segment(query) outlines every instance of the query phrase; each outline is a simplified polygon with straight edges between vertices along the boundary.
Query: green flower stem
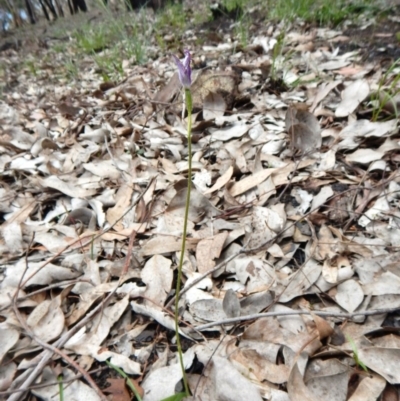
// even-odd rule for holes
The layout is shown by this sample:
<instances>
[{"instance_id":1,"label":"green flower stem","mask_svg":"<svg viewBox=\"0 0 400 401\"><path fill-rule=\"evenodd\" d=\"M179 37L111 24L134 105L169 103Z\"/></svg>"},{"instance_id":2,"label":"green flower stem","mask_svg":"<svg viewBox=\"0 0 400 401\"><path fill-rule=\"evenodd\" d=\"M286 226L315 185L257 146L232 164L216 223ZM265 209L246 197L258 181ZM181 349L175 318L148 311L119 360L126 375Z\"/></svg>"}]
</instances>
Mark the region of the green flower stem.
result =
<instances>
[{"instance_id":1,"label":"green flower stem","mask_svg":"<svg viewBox=\"0 0 400 401\"><path fill-rule=\"evenodd\" d=\"M192 166L192 145L191 141L192 119L192 97L190 89L186 87L185 92L185 102L188 114L187 120L188 122L187 130L188 136L187 135L188 145L188 182L183 229L182 238L182 243L180 259L178 269L178 274L176 287L175 306L175 327L178 351L186 396L190 395L184 363L179 331L179 295L181 287L182 270L184 258L186 243L187 227L189 210L191 186Z\"/></svg>"},{"instance_id":2,"label":"green flower stem","mask_svg":"<svg viewBox=\"0 0 400 401\"><path fill-rule=\"evenodd\" d=\"M59 399L60 401L64 401L64 397L63 380L63 376L61 373L57 378L59 389Z\"/></svg>"}]
</instances>

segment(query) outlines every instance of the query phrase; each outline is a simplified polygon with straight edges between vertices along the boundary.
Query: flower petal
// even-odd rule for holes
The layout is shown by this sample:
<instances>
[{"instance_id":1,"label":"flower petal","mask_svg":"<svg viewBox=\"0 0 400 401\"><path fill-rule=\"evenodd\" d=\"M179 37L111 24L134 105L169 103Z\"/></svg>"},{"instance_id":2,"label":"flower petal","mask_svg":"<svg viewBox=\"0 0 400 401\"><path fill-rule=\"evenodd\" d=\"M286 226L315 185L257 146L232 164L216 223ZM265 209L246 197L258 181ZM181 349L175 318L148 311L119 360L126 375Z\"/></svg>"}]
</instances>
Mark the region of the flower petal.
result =
<instances>
[{"instance_id":1,"label":"flower petal","mask_svg":"<svg viewBox=\"0 0 400 401\"><path fill-rule=\"evenodd\" d=\"M190 88L191 84L191 69L190 65L191 57L190 53L187 49L183 52L185 53L185 57L182 63L174 54L173 56L176 64L178 68L179 79L182 85L186 88Z\"/></svg>"}]
</instances>

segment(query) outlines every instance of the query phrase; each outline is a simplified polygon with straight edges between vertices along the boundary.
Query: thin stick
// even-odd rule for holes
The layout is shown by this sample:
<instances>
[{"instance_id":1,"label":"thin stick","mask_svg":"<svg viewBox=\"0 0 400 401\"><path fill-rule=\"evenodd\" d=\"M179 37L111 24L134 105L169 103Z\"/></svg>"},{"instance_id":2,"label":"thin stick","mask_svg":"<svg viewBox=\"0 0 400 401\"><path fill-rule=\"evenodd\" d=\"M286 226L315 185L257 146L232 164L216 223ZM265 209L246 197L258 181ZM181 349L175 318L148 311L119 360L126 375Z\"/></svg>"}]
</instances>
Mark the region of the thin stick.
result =
<instances>
[{"instance_id":1,"label":"thin stick","mask_svg":"<svg viewBox=\"0 0 400 401\"><path fill-rule=\"evenodd\" d=\"M271 312L248 315L242 316L235 318L231 318L202 325L196 326L195 329L199 331L205 330L209 328L221 325L238 323L250 320L255 320L260 318L269 317L287 316L296 315L312 315L312 314L323 317L334 317L338 318L349 319L353 318L357 316L369 316L390 313L398 311L400 308L396 307L397 308L391 308L381 309L366 311L361 311L349 313L341 313L318 311L303 311Z\"/></svg>"}]
</instances>

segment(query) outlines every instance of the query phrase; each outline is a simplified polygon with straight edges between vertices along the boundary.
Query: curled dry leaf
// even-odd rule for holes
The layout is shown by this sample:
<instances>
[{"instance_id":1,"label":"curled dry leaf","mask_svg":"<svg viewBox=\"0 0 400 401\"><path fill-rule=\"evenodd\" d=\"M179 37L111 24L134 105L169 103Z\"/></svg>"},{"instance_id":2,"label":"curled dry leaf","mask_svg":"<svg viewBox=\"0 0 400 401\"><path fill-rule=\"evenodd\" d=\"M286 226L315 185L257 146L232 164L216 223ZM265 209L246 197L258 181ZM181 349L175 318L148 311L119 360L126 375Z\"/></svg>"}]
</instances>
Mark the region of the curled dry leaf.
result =
<instances>
[{"instance_id":1,"label":"curled dry leaf","mask_svg":"<svg viewBox=\"0 0 400 401\"><path fill-rule=\"evenodd\" d=\"M303 378L300 371L297 363L295 363L291 369L289 378L287 383L288 393L291 401L317 401L321 399L314 395L307 387L304 383Z\"/></svg>"},{"instance_id":2,"label":"curled dry leaf","mask_svg":"<svg viewBox=\"0 0 400 401\"><path fill-rule=\"evenodd\" d=\"M229 191L231 196L235 197L262 183L276 171L276 169L264 169L257 172L233 184Z\"/></svg>"},{"instance_id":3,"label":"curled dry leaf","mask_svg":"<svg viewBox=\"0 0 400 401\"><path fill-rule=\"evenodd\" d=\"M285 290L280 296L280 301L284 303L298 296L311 287L316 281L320 275L322 270L322 266L315 261L314 259L310 259L303 267L297 271L290 277L290 281Z\"/></svg>"},{"instance_id":4,"label":"curled dry leaf","mask_svg":"<svg viewBox=\"0 0 400 401\"><path fill-rule=\"evenodd\" d=\"M252 379L256 378L260 382L267 380L272 383L279 384L287 382L289 375L289 368L283 364L276 364L270 361L256 350L247 348L245 349L241 349L230 355L230 360L236 368L244 373L250 372L250 378Z\"/></svg>"},{"instance_id":5,"label":"curled dry leaf","mask_svg":"<svg viewBox=\"0 0 400 401\"><path fill-rule=\"evenodd\" d=\"M400 356L400 348L390 348L370 347L367 348L360 348L357 350L358 354L358 358L370 369L377 373L386 379L389 383L394 384L400 384L400 373L397 367Z\"/></svg>"},{"instance_id":6,"label":"curled dry leaf","mask_svg":"<svg viewBox=\"0 0 400 401\"><path fill-rule=\"evenodd\" d=\"M240 311L241 309L239 300L237 296L233 290L229 289L226 293L223 300L222 306L225 313L228 318L231 318L240 316Z\"/></svg>"},{"instance_id":7,"label":"curled dry leaf","mask_svg":"<svg viewBox=\"0 0 400 401\"><path fill-rule=\"evenodd\" d=\"M215 265L215 259L219 257L223 248L225 242L228 236L228 232L226 231L212 237L203 239L197 244L196 253L197 267L199 272L203 274L211 270Z\"/></svg>"},{"instance_id":8,"label":"curled dry leaf","mask_svg":"<svg viewBox=\"0 0 400 401\"><path fill-rule=\"evenodd\" d=\"M370 375L370 376L363 378L361 382L358 385L355 391L347 401L376 401L384 389L386 385L386 380L378 375Z\"/></svg>"},{"instance_id":9,"label":"curled dry leaf","mask_svg":"<svg viewBox=\"0 0 400 401\"><path fill-rule=\"evenodd\" d=\"M41 303L32 311L27 320L27 325L31 328L35 335L45 342L49 342L57 338L62 332L64 328L65 319L61 307L61 297L59 296L51 300L46 300Z\"/></svg>"},{"instance_id":10,"label":"curled dry leaf","mask_svg":"<svg viewBox=\"0 0 400 401\"><path fill-rule=\"evenodd\" d=\"M310 312L313 319L315 323L319 338L321 340L330 336L333 334L334 330L332 327L326 320L319 316L314 314L315 313Z\"/></svg>"},{"instance_id":11,"label":"curled dry leaf","mask_svg":"<svg viewBox=\"0 0 400 401\"><path fill-rule=\"evenodd\" d=\"M310 113L305 106L301 104L289 107L286 113L285 123L287 132L288 132L290 145L292 149L297 150L304 154L306 153L315 151L321 147L322 138L321 137L320 127L318 121L313 114Z\"/></svg>"},{"instance_id":12,"label":"curled dry leaf","mask_svg":"<svg viewBox=\"0 0 400 401\"><path fill-rule=\"evenodd\" d=\"M204 195L209 194L210 194L215 191L220 189L226 185L228 183L232 176L233 172L233 168L231 165L217 180L211 188L207 189L204 193Z\"/></svg>"},{"instance_id":13,"label":"curled dry leaf","mask_svg":"<svg viewBox=\"0 0 400 401\"><path fill-rule=\"evenodd\" d=\"M192 187L191 192L191 198L189 212L189 220L193 222L198 222L204 218L205 216L209 217L214 216L220 213L218 209L212 205L210 201L202 194L198 191ZM185 187L179 190L170 202L166 211L166 213L175 218L181 218L184 216L186 199L187 193L187 188Z\"/></svg>"},{"instance_id":14,"label":"curled dry leaf","mask_svg":"<svg viewBox=\"0 0 400 401\"><path fill-rule=\"evenodd\" d=\"M17 372L17 366L14 362L10 362L6 364L2 364L0 367L0 391L5 391L10 387L14 380L15 375Z\"/></svg>"},{"instance_id":15,"label":"curled dry leaf","mask_svg":"<svg viewBox=\"0 0 400 401\"><path fill-rule=\"evenodd\" d=\"M338 106L335 112L336 117L345 117L349 115L354 112L361 102L367 98L370 90L368 82L365 80L357 80L345 88L341 94L342 98L341 102Z\"/></svg>"},{"instance_id":16,"label":"curled dry leaf","mask_svg":"<svg viewBox=\"0 0 400 401\"><path fill-rule=\"evenodd\" d=\"M105 389L104 392L108 394L112 395L112 400L115 401L130 401L131 397L127 388L125 379L121 378L115 379L107 378L107 382L111 385Z\"/></svg>"},{"instance_id":17,"label":"curled dry leaf","mask_svg":"<svg viewBox=\"0 0 400 401\"><path fill-rule=\"evenodd\" d=\"M348 280L338 285L337 289L337 293L335 297L337 303L348 312L354 312L357 308L362 302L364 298L364 293L361 286L354 280Z\"/></svg>"},{"instance_id":18,"label":"curled dry leaf","mask_svg":"<svg viewBox=\"0 0 400 401\"><path fill-rule=\"evenodd\" d=\"M192 315L198 319L208 321L218 321L226 319L227 315L223 307L223 301L219 299L201 299L194 302L190 305L190 311Z\"/></svg>"},{"instance_id":19,"label":"curled dry leaf","mask_svg":"<svg viewBox=\"0 0 400 401\"><path fill-rule=\"evenodd\" d=\"M253 401L262 401L262 398L258 390L254 384L244 376L239 373L232 364L232 363L225 359L217 356L212 357L212 368L210 374L212 384L212 388L214 395L213 399L218 400L243 401L245 398Z\"/></svg>"},{"instance_id":20,"label":"curled dry leaf","mask_svg":"<svg viewBox=\"0 0 400 401\"><path fill-rule=\"evenodd\" d=\"M11 329L0 329L0 335L2 339L0 346L0 362L2 361L4 357L7 353L17 342L19 338L19 333L17 330Z\"/></svg>"},{"instance_id":21,"label":"curled dry leaf","mask_svg":"<svg viewBox=\"0 0 400 401\"><path fill-rule=\"evenodd\" d=\"M210 91L208 95L206 95L203 101L203 116L205 120L210 120L224 115L225 111L227 107L226 103L222 95Z\"/></svg>"},{"instance_id":22,"label":"curled dry leaf","mask_svg":"<svg viewBox=\"0 0 400 401\"><path fill-rule=\"evenodd\" d=\"M145 299L144 303L153 303L160 306L164 305L164 303L171 289L172 284L173 274L171 267L171 261L160 255L155 255L150 259L149 259L142 270L141 275L143 281L147 287L143 295L149 300Z\"/></svg>"},{"instance_id":23,"label":"curled dry leaf","mask_svg":"<svg viewBox=\"0 0 400 401\"><path fill-rule=\"evenodd\" d=\"M322 360L320 359L314 359L308 364L304 378L305 383L310 392L320 400L325 399L335 401L345 401L347 397L347 386L351 372L348 366L347 366L337 359Z\"/></svg>"}]
</instances>

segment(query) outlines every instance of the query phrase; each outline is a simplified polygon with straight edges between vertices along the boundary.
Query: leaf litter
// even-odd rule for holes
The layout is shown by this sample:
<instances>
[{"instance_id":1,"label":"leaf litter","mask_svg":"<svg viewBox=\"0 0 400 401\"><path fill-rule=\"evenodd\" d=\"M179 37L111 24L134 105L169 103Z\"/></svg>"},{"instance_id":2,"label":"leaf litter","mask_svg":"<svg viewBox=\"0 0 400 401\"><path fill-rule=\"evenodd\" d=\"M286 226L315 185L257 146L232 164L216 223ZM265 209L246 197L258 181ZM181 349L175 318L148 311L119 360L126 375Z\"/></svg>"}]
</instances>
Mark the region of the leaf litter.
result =
<instances>
[{"instance_id":1,"label":"leaf litter","mask_svg":"<svg viewBox=\"0 0 400 401\"><path fill-rule=\"evenodd\" d=\"M190 40L186 44L197 57L205 57L208 70L198 69L193 86L195 114L193 133L194 175L180 305L184 355L193 400L373 400L398 391L400 281L399 260L399 137L397 113L387 107L377 122L371 111L384 88L380 80L387 68L379 63L362 65L356 52L340 53L335 40L342 32L318 28L311 36L271 25L258 32L250 47L235 51L227 34L226 46L197 48ZM144 66L124 63L127 80L117 85L104 86L92 68L85 69L78 84L21 79L0 105L1 232L0 337L0 392L10 401L24 398L27 391L44 400L57 398L58 385L53 363L61 363L66 398L100 400L108 392L116 399L131 399L124 382L113 378L103 363L107 360L135 379L145 401L158 401L180 391L181 374L177 357L171 305L175 296L176 265L179 258L184 201L188 185L186 124L174 63L160 52L159 59ZM292 53L290 63L273 59L272 50L280 33L286 34L285 54ZM281 63L277 73L287 86L277 91L270 70L271 63ZM81 379L82 370L91 373L94 383ZM13 49L0 57L20 57ZM108 383L102 383L101 369L106 369ZM230 60L216 69L220 60ZM361 370L358 359L369 371ZM390 74L400 74L398 66Z\"/></svg>"}]
</instances>

